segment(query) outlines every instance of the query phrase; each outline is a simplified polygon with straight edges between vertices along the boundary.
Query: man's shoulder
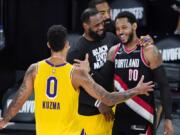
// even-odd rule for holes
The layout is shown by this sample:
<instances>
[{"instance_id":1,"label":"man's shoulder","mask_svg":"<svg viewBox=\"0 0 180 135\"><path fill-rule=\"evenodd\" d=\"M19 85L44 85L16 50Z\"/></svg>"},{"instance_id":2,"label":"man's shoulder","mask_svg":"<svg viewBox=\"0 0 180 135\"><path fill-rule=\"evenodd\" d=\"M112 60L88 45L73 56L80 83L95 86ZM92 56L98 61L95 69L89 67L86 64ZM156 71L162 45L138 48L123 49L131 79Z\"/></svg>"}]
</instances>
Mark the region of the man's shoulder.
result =
<instances>
[{"instance_id":1,"label":"man's shoulder","mask_svg":"<svg viewBox=\"0 0 180 135\"><path fill-rule=\"evenodd\" d=\"M89 44L88 40L85 39L85 37L81 36L78 40L75 46L75 48L84 48L88 46L85 46Z\"/></svg>"},{"instance_id":2,"label":"man's shoulder","mask_svg":"<svg viewBox=\"0 0 180 135\"><path fill-rule=\"evenodd\" d=\"M85 46L87 43L84 37L83 36L79 37L79 38L76 43L72 46L71 45L70 51L78 50L84 48L85 48Z\"/></svg>"}]
</instances>

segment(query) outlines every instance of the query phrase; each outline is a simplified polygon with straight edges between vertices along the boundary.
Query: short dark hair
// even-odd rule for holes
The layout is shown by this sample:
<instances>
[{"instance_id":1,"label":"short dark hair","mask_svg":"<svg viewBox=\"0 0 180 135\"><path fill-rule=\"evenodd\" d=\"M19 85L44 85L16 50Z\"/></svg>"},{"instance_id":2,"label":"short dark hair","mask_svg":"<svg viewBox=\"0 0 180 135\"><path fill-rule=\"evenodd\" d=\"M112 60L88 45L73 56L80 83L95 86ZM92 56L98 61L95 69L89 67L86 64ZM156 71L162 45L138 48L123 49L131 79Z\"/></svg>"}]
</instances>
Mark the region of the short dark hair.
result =
<instances>
[{"instance_id":1,"label":"short dark hair","mask_svg":"<svg viewBox=\"0 0 180 135\"><path fill-rule=\"evenodd\" d=\"M48 30L47 35L47 39L52 50L56 52L59 51L63 50L63 49L65 45L65 43L67 39L67 31L65 27L61 25L52 25Z\"/></svg>"},{"instance_id":2,"label":"short dark hair","mask_svg":"<svg viewBox=\"0 0 180 135\"><path fill-rule=\"evenodd\" d=\"M88 23L89 21L89 19L90 17L95 15L99 13L95 8L89 8L85 9L81 15L81 19L82 23Z\"/></svg>"},{"instance_id":3,"label":"short dark hair","mask_svg":"<svg viewBox=\"0 0 180 135\"><path fill-rule=\"evenodd\" d=\"M125 11L118 13L118 14L115 19L115 23L117 19L123 18L127 18L128 20L128 22L132 23L130 24L137 23L137 20L134 14L130 12L126 11Z\"/></svg>"},{"instance_id":4,"label":"short dark hair","mask_svg":"<svg viewBox=\"0 0 180 135\"><path fill-rule=\"evenodd\" d=\"M107 4L107 0L91 0L89 3L89 7L92 8L96 8L96 5L103 3L105 3L106 2Z\"/></svg>"}]
</instances>

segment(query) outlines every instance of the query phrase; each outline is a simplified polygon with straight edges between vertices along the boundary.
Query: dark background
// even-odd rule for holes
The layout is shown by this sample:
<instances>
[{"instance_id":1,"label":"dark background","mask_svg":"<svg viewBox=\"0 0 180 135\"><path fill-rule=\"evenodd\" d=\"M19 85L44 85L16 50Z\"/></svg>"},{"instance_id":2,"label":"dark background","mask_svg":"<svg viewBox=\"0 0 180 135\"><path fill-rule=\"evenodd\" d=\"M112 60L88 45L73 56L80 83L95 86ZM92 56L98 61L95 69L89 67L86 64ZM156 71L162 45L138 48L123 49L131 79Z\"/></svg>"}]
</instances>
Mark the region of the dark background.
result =
<instances>
[{"instance_id":1,"label":"dark background","mask_svg":"<svg viewBox=\"0 0 180 135\"><path fill-rule=\"evenodd\" d=\"M17 69L26 69L30 64L49 56L48 50L46 46L46 32L49 26L53 24L62 24L67 27L69 32L76 32L81 34L82 32L81 24L80 19L80 15L85 8L87 7L89 0L3 0L3 19L4 29L6 40L6 47L0 53L1 67ZM145 30L145 34L148 33L154 35L162 36L173 33L174 29L175 29L178 16L176 12L172 10L171 6L174 0L137 0L142 2L146 6L147 14L147 24L144 28ZM113 0L109 0L109 2L113 2Z\"/></svg>"},{"instance_id":2,"label":"dark background","mask_svg":"<svg viewBox=\"0 0 180 135\"><path fill-rule=\"evenodd\" d=\"M2 50L0 50L0 110L1 108L1 103L2 95L8 88L13 86L16 81L17 83L17 77L16 70L26 70L29 65L42 59L47 58L50 54L46 45L46 33L48 28L53 24L61 24L67 27L69 33L82 34L82 29L80 19L80 15L85 8L87 8L89 0L1 0L0 10L3 18L0 22L3 20L3 25L5 37L5 48ZM146 10L146 25L141 27L140 27L139 31L141 31L143 35L149 34L157 41L167 36L172 35L176 27L178 18L178 14L171 7L175 0L134 0L141 2L144 6ZM109 3L112 3L117 0L108 0ZM20 133L20 132L16 134L28 134L26 133Z\"/></svg>"}]
</instances>

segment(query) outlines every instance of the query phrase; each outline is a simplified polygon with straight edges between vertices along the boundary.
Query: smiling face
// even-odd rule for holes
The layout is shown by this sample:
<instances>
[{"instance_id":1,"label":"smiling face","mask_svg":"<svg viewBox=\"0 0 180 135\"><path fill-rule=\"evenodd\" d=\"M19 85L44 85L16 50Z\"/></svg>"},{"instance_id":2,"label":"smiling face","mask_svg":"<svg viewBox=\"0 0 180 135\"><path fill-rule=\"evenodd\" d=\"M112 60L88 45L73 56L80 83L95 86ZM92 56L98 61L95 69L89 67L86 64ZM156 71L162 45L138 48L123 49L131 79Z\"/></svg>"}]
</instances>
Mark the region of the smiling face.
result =
<instances>
[{"instance_id":1,"label":"smiling face","mask_svg":"<svg viewBox=\"0 0 180 135\"><path fill-rule=\"evenodd\" d=\"M97 40L103 38L105 34L104 29L104 22L101 14L99 13L95 15L90 17L89 22L87 25L86 30L90 37L94 39L95 40Z\"/></svg>"},{"instance_id":2,"label":"smiling face","mask_svg":"<svg viewBox=\"0 0 180 135\"><path fill-rule=\"evenodd\" d=\"M104 21L106 22L106 20L110 20L111 19L110 10L109 4L106 2L102 2L104 3L100 3L96 5L96 7L97 11L101 13L102 16Z\"/></svg>"},{"instance_id":3,"label":"smiling face","mask_svg":"<svg viewBox=\"0 0 180 135\"><path fill-rule=\"evenodd\" d=\"M127 18L123 17L125 18L118 18L115 23L116 29L116 35L118 36L122 43L126 45L127 44L131 42L132 42L134 36L136 32L137 26L136 22L135 24L134 22L133 24L129 22Z\"/></svg>"}]
</instances>

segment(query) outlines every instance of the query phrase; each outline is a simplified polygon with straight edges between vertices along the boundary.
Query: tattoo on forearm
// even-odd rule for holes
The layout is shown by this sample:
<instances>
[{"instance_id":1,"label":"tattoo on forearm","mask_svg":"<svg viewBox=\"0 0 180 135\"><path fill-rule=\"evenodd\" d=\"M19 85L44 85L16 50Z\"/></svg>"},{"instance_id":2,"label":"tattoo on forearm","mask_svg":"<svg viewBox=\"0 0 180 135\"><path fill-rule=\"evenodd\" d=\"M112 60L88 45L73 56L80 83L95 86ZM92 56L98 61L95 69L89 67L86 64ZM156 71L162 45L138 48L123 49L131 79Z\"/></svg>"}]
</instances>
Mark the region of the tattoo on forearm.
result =
<instances>
[{"instance_id":1,"label":"tattoo on forearm","mask_svg":"<svg viewBox=\"0 0 180 135\"><path fill-rule=\"evenodd\" d=\"M88 90L92 89L91 90L90 94L94 93L95 94L94 96L98 98L98 100L102 101L104 103L109 106L123 102L128 99L133 97L137 95L137 91L135 90L136 88L131 89L126 91L127 92L116 92L110 93L106 91L103 87L94 82L92 78L91 77L86 75L81 75L85 77L82 79L84 86L89 86L87 87L83 87L86 89L90 89Z\"/></svg>"},{"instance_id":2,"label":"tattoo on forearm","mask_svg":"<svg viewBox=\"0 0 180 135\"><path fill-rule=\"evenodd\" d=\"M106 91L100 86L94 83L93 85L95 93L99 96L101 101L108 105L112 105L120 103L126 101L124 100L128 100L128 99L132 98L132 97L137 95L137 92L133 90L132 89L125 92L121 92L120 94L120 92L116 92L110 93Z\"/></svg>"},{"instance_id":3,"label":"tattoo on forearm","mask_svg":"<svg viewBox=\"0 0 180 135\"><path fill-rule=\"evenodd\" d=\"M4 117L5 121L8 121L12 119L16 114L24 103L25 101L28 97L27 90L26 92L27 88L27 81L29 81L28 79L32 74L33 73L35 68L33 67L35 66L31 66L27 71L24 78L23 82L17 92L13 100L6 111L5 110Z\"/></svg>"},{"instance_id":4,"label":"tattoo on forearm","mask_svg":"<svg viewBox=\"0 0 180 135\"><path fill-rule=\"evenodd\" d=\"M108 102L112 105L116 104L121 103L137 95L137 93L136 92L132 90L129 90L125 92L116 92L109 94L105 97L103 97L105 98L101 100L109 100L106 102L110 101Z\"/></svg>"}]
</instances>

